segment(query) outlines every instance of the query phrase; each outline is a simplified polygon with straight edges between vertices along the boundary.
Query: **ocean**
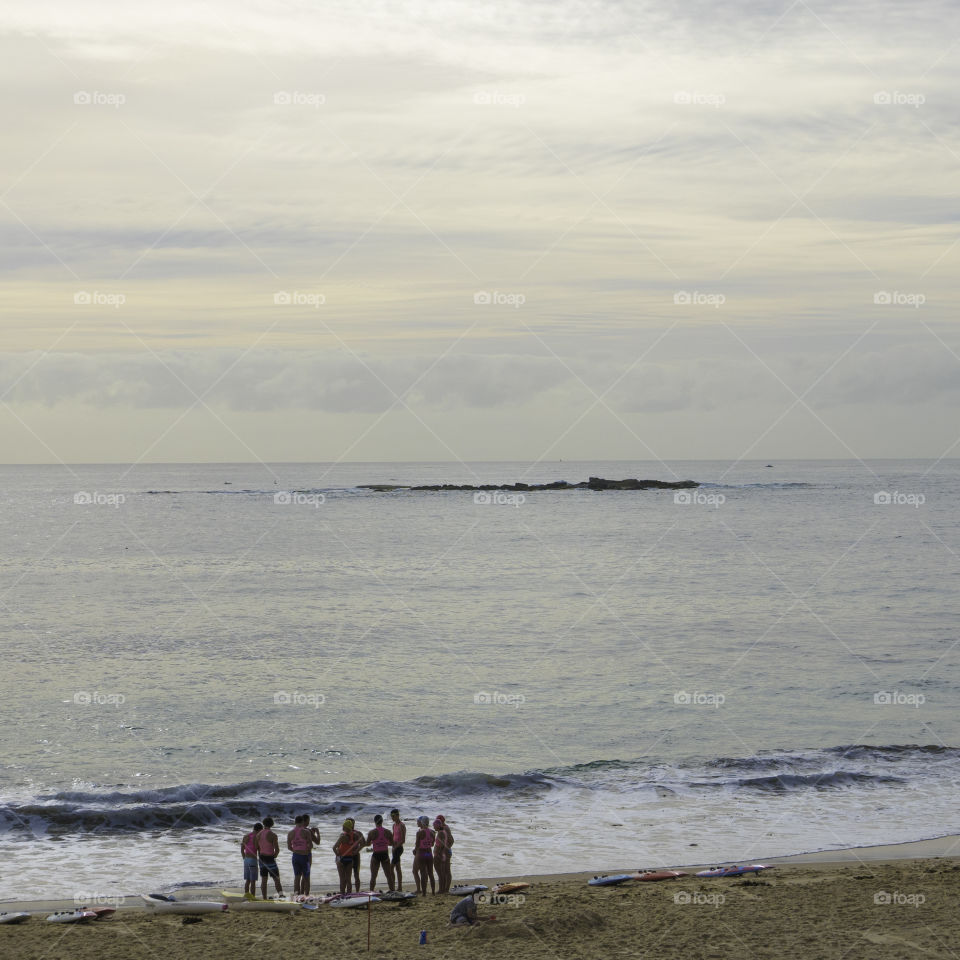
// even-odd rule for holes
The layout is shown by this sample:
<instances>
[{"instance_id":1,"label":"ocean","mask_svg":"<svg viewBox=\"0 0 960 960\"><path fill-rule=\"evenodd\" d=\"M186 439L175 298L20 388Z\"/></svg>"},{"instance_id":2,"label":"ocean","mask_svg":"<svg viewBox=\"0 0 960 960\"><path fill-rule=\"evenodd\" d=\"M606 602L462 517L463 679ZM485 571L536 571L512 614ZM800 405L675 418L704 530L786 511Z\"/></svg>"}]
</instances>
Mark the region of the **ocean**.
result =
<instances>
[{"instance_id":1,"label":"ocean","mask_svg":"<svg viewBox=\"0 0 960 960\"><path fill-rule=\"evenodd\" d=\"M324 838L314 866L314 890L336 886L332 844L346 814L368 831L374 814L398 806L405 817L445 813L455 834L454 878L746 859L960 833L960 764L958 583L960 461L637 462L0 466L0 606L4 668L0 674L0 826L5 852L0 898L95 897L240 881L239 837L256 818L272 814L282 835L307 810ZM360 484L575 482L592 477L700 481L696 491L543 491L518 495L362 490Z\"/></svg>"}]
</instances>

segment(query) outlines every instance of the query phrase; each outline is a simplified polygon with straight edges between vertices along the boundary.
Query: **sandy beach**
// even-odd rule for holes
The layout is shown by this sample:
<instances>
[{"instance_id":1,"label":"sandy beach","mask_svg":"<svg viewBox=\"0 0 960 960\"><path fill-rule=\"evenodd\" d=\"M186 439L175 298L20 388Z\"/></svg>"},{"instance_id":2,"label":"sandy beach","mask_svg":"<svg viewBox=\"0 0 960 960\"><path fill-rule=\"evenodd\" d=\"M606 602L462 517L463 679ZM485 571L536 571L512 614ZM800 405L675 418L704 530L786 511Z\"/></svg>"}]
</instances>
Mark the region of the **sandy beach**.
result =
<instances>
[{"instance_id":1,"label":"sandy beach","mask_svg":"<svg viewBox=\"0 0 960 960\"><path fill-rule=\"evenodd\" d=\"M42 919L53 904L20 904L38 913L22 926L0 926L0 953L25 960L68 957L75 960L136 960L163 956L169 960L231 960L248 957L309 955L322 958L366 955L379 958L434 957L557 957L656 956L666 958L748 956L761 957L848 958L952 957L960 935L960 858L950 855L892 859L888 856L918 850L953 851L954 837L936 841L845 851L781 859L774 868L756 877L720 879L683 878L659 883L632 883L606 888L588 887L589 874L528 877L531 887L515 900L479 906L481 915L496 914L497 921L467 929L449 927L448 914L457 898L437 895L400 904L377 904L370 910L371 948L367 954L367 912L323 907L289 916L228 912L185 924L180 916L151 915L137 905L122 906L113 919L76 926L50 925ZM429 942L419 946L419 931L426 929ZM216 891L190 892L191 897L214 896Z\"/></svg>"}]
</instances>

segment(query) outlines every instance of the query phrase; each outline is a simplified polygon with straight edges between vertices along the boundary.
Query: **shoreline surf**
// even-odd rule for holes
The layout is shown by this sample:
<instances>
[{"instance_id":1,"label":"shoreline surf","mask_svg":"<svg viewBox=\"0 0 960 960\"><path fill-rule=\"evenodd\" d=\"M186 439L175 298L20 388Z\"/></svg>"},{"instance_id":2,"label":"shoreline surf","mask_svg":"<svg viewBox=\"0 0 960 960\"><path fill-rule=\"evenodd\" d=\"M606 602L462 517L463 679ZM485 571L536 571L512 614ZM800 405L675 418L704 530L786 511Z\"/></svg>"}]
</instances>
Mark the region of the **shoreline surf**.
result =
<instances>
[{"instance_id":1,"label":"shoreline surf","mask_svg":"<svg viewBox=\"0 0 960 960\"><path fill-rule=\"evenodd\" d=\"M541 883L563 881L585 881L597 875L634 872L638 869L673 869L691 872L720 864L742 863L746 860L778 866L819 868L826 869L857 864L892 865L908 861L960 860L960 834L947 834L920 840L797 853L784 856L765 857L761 855L717 861L664 864L624 865L565 872L482 875L456 878L456 884L484 883L491 886L498 882L516 882ZM106 900L126 910L147 910L140 896L147 890L107 897L67 898L0 899L0 904L9 909L36 912L72 909L79 904L77 899ZM223 886L237 886L226 881L187 883L172 881L159 887L158 892L176 891L180 899L187 899L184 891L189 890L189 899L219 899Z\"/></svg>"}]
</instances>

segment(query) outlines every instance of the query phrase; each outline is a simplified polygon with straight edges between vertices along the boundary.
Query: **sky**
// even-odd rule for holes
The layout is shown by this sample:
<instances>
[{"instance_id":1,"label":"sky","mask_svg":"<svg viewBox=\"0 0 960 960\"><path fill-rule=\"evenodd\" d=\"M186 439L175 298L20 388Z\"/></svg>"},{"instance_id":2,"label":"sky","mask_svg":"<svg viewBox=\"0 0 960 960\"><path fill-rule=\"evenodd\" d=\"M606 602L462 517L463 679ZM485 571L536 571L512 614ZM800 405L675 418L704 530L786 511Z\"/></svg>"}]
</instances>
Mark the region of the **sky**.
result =
<instances>
[{"instance_id":1,"label":"sky","mask_svg":"<svg viewBox=\"0 0 960 960\"><path fill-rule=\"evenodd\" d=\"M960 196L960 8L954 3L540 0L517 2L146 2L15 0L0 7L0 324L0 461L10 463L246 461L871 458L960 456L960 338L957 334Z\"/></svg>"}]
</instances>

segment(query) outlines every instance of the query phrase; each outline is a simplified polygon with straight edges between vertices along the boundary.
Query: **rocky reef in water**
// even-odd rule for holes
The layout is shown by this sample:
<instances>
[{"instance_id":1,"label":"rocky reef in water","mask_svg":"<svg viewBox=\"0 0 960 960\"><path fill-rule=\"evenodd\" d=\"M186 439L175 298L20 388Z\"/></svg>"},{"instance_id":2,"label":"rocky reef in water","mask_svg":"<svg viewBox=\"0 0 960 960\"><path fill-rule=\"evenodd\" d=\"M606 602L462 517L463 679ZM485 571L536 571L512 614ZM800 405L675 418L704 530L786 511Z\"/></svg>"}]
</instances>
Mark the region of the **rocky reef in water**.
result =
<instances>
[{"instance_id":1,"label":"rocky reef in water","mask_svg":"<svg viewBox=\"0 0 960 960\"><path fill-rule=\"evenodd\" d=\"M379 492L389 492L399 490L422 491L463 491L468 492L495 491L526 492L587 489L599 491L610 490L654 490L661 489L670 490L695 488L699 486L698 482L690 480L672 481L647 480L632 478L620 480L611 480L591 476L587 481L572 483L565 481L556 481L544 484L529 484L523 483L501 484L460 485L454 484L404 485L390 484L369 484L359 485L359 489L367 489Z\"/></svg>"}]
</instances>

